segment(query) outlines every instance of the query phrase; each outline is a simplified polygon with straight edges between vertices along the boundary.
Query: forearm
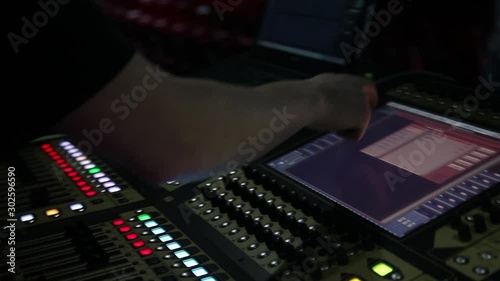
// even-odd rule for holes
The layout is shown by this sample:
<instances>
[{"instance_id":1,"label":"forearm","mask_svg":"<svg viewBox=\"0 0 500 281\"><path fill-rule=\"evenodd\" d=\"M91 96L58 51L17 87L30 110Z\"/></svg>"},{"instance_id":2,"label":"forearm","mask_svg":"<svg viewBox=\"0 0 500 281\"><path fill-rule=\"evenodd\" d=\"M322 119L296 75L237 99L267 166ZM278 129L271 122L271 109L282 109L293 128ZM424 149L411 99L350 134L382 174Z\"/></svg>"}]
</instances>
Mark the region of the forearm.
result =
<instances>
[{"instance_id":1,"label":"forearm","mask_svg":"<svg viewBox=\"0 0 500 281\"><path fill-rule=\"evenodd\" d=\"M86 141L101 152L107 154L150 179L157 181L190 174L207 175L211 172L217 172L255 159L295 133L310 122L312 102L299 91L282 91L281 83L255 88L237 86L206 80L181 78L158 71L156 67L140 56L136 56L122 72L99 93L62 122L59 128L79 140ZM100 142L98 134L103 134Z\"/></svg>"}]
</instances>

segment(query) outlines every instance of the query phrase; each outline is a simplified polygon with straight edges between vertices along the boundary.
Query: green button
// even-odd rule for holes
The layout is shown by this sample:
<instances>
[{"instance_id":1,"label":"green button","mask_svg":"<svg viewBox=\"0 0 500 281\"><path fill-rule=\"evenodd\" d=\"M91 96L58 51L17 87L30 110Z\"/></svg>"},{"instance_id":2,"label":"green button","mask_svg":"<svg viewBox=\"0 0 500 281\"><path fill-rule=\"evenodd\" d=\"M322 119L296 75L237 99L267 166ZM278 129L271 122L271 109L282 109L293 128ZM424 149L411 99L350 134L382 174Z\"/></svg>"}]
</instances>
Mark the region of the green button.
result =
<instances>
[{"instance_id":1,"label":"green button","mask_svg":"<svg viewBox=\"0 0 500 281\"><path fill-rule=\"evenodd\" d=\"M93 168L87 171L91 174L92 174L102 171L98 168Z\"/></svg>"},{"instance_id":2,"label":"green button","mask_svg":"<svg viewBox=\"0 0 500 281\"><path fill-rule=\"evenodd\" d=\"M387 264L383 262L379 262L371 268L375 273L382 277L383 277L392 272L393 270L393 268Z\"/></svg>"},{"instance_id":3,"label":"green button","mask_svg":"<svg viewBox=\"0 0 500 281\"><path fill-rule=\"evenodd\" d=\"M151 219L151 216L147 214L142 214L138 216L138 219L141 221L145 221Z\"/></svg>"}]
</instances>

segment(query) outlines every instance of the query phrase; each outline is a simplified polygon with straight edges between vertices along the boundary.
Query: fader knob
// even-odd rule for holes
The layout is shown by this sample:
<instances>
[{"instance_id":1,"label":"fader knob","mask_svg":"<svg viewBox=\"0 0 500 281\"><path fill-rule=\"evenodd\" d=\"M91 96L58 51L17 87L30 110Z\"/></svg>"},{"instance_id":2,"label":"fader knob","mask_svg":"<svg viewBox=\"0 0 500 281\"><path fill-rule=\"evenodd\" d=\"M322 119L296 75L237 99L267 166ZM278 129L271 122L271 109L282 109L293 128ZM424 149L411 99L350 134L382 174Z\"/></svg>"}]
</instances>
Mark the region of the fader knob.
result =
<instances>
[{"instance_id":1,"label":"fader knob","mask_svg":"<svg viewBox=\"0 0 500 281\"><path fill-rule=\"evenodd\" d=\"M273 195L277 196L281 196L281 195L286 193L287 189L288 188L284 185L276 185L272 187L271 191Z\"/></svg>"},{"instance_id":2,"label":"fader knob","mask_svg":"<svg viewBox=\"0 0 500 281\"><path fill-rule=\"evenodd\" d=\"M241 208L237 208L235 212L235 218L237 223L239 227L243 227L245 223L245 214L243 210Z\"/></svg>"},{"instance_id":3,"label":"fader knob","mask_svg":"<svg viewBox=\"0 0 500 281\"><path fill-rule=\"evenodd\" d=\"M473 216L473 220L474 228L475 232L479 233L483 233L487 231L487 225L484 216L480 214L477 214Z\"/></svg>"}]
</instances>

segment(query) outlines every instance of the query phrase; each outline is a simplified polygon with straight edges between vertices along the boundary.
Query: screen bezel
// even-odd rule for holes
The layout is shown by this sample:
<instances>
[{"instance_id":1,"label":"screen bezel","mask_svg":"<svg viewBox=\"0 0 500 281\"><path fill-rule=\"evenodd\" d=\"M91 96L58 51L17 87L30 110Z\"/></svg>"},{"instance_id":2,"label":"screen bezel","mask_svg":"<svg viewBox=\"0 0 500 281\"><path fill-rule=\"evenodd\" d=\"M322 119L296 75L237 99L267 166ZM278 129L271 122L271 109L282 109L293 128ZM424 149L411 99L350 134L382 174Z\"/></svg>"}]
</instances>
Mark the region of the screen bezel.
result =
<instances>
[{"instance_id":1,"label":"screen bezel","mask_svg":"<svg viewBox=\"0 0 500 281\"><path fill-rule=\"evenodd\" d=\"M342 214L354 218L358 218L359 223L370 229L377 229L388 235L393 239L404 241L410 239L437 226L443 225L451 215L476 205L483 198L489 196L496 191L495 187L499 187L500 183L495 184L488 189L457 206L453 209L443 214L416 228L411 230L401 237L394 234L387 229L371 220L326 196L316 189L306 186L299 181L290 177L283 173L268 166L268 163L318 138L330 133L331 132L322 133L311 131L302 132L302 136L293 138L289 141L267 154L256 162L259 169L273 176L282 182L292 185L294 189L304 191L309 195L313 195L314 199L321 203L324 206L331 206L338 210L342 210ZM443 122L464 129L473 127L480 131L495 134L496 138L486 134L487 137L500 141L500 132L484 128L470 123L457 121L450 118L443 117L435 113L420 109L404 104L391 101L377 106L380 108L394 104L424 113L439 118L434 120L441 123Z\"/></svg>"}]
</instances>

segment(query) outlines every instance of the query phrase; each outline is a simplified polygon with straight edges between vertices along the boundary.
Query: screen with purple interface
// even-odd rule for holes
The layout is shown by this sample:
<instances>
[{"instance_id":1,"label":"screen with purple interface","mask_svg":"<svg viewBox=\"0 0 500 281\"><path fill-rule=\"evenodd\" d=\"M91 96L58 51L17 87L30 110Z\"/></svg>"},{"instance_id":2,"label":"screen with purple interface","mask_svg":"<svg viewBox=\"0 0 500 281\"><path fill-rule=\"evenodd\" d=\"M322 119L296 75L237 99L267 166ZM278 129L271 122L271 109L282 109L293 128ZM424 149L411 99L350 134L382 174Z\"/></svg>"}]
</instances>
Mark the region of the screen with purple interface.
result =
<instances>
[{"instance_id":1,"label":"screen with purple interface","mask_svg":"<svg viewBox=\"0 0 500 281\"><path fill-rule=\"evenodd\" d=\"M486 190L500 181L500 134L472 126L395 103L390 103L375 112L363 138L359 142L345 140L332 133L324 135L267 163L268 166L290 177L316 192L330 199L399 237L403 236Z\"/></svg>"}]
</instances>

